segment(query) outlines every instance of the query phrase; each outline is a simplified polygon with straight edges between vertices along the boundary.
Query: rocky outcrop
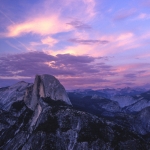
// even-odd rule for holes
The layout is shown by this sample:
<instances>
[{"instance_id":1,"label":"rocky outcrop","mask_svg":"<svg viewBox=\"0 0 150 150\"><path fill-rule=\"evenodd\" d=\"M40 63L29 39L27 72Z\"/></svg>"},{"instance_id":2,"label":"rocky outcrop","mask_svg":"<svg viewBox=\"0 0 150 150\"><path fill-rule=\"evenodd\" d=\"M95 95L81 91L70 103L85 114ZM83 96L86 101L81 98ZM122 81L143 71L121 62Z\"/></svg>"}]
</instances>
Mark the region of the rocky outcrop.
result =
<instances>
[{"instance_id":1,"label":"rocky outcrop","mask_svg":"<svg viewBox=\"0 0 150 150\"><path fill-rule=\"evenodd\" d=\"M68 97L64 87L63 86L54 76L48 75L36 75L33 87L28 89L27 89L24 100L25 100L26 105L31 109L34 111L38 104L39 105L41 106L40 99L43 98L49 97L53 100L61 100L65 102L70 105L71 105L71 103Z\"/></svg>"},{"instance_id":2,"label":"rocky outcrop","mask_svg":"<svg viewBox=\"0 0 150 150\"><path fill-rule=\"evenodd\" d=\"M46 103L44 103L42 99L45 98L49 98L56 101L59 100L64 102L69 105L71 105L71 103L68 97L64 87L63 86L55 77L51 75L46 75L46 74L44 75L36 75L33 87L31 87L27 89L25 94L24 101L28 108L34 111L34 116L31 122L31 128L35 125L40 115L45 107L47 106Z\"/></svg>"}]
</instances>

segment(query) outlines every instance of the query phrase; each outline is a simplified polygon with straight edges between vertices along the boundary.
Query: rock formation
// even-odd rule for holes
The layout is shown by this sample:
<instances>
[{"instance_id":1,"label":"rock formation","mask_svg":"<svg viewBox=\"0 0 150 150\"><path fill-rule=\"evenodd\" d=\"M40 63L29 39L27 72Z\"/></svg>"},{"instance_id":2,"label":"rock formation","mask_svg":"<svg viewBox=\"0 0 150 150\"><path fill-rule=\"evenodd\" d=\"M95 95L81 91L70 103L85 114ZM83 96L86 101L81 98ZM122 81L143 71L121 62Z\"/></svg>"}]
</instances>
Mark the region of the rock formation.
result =
<instances>
[{"instance_id":1,"label":"rock formation","mask_svg":"<svg viewBox=\"0 0 150 150\"><path fill-rule=\"evenodd\" d=\"M25 97L24 99L26 104L30 109L35 110L35 109L37 106L38 105L43 105L41 104L40 103L40 99L43 98L49 97L50 98L53 100L60 100L65 102L70 105L71 105L71 103L68 97L64 87L63 86L54 76L48 75L44 74L46 75L36 75L33 87L32 89L29 88L26 92Z\"/></svg>"}]
</instances>

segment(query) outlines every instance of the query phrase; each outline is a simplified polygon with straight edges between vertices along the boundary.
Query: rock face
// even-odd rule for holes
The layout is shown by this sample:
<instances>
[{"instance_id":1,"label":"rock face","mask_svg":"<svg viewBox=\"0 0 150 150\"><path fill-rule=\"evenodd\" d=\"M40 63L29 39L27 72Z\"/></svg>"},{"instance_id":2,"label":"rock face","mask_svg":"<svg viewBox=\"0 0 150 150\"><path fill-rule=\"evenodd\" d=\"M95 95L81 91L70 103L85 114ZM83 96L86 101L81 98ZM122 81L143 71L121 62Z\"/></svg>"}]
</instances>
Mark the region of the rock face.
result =
<instances>
[{"instance_id":1,"label":"rock face","mask_svg":"<svg viewBox=\"0 0 150 150\"><path fill-rule=\"evenodd\" d=\"M44 98L47 97L49 97L54 100L62 100L66 102L66 103L71 105L71 103L68 97L64 87L63 86L54 76L46 75L41 75L40 77L42 82L42 86L44 86Z\"/></svg>"},{"instance_id":2,"label":"rock face","mask_svg":"<svg viewBox=\"0 0 150 150\"><path fill-rule=\"evenodd\" d=\"M44 74L46 75L36 75L33 87L31 87L27 89L25 94L24 101L27 107L34 111L34 116L31 122L31 128L35 125L39 117L42 112L43 109L47 106L42 100L42 98L49 98L56 101L59 100L63 101L69 105L71 105L71 103L68 97L64 87L61 84L55 77L51 75L48 75Z\"/></svg>"},{"instance_id":3,"label":"rock face","mask_svg":"<svg viewBox=\"0 0 150 150\"><path fill-rule=\"evenodd\" d=\"M25 98L25 102L28 107L33 110L38 106L36 105L40 105L40 99L43 98L49 97L53 100L61 100L65 102L70 105L71 105L71 103L68 97L64 87L61 84L54 76L48 75L36 75L33 87L31 90L30 88L26 91Z\"/></svg>"}]
</instances>

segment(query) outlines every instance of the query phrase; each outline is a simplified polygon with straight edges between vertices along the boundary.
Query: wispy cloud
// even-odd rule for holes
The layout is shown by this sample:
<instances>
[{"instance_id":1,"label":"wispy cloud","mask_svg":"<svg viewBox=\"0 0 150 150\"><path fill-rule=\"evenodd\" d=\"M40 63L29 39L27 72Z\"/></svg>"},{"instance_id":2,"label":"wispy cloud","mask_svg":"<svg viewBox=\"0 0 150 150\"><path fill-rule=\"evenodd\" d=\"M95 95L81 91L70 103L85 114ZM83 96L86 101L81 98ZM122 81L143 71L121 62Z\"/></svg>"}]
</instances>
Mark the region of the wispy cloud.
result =
<instances>
[{"instance_id":1,"label":"wispy cloud","mask_svg":"<svg viewBox=\"0 0 150 150\"><path fill-rule=\"evenodd\" d=\"M121 10L118 12L117 13L114 17L113 20L117 21L126 19L132 16L136 13L136 10L135 9L132 9L128 10Z\"/></svg>"},{"instance_id":2,"label":"wispy cloud","mask_svg":"<svg viewBox=\"0 0 150 150\"><path fill-rule=\"evenodd\" d=\"M88 17L92 17L96 15L95 4L96 6L96 1L94 0L83 0L83 1L86 5L86 13L90 16Z\"/></svg>"},{"instance_id":3,"label":"wispy cloud","mask_svg":"<svg viewBox=\"0 0 150 150\"><path fill-rule=\"evenodd\" d=\"M51 47L55 45L57 42L58 44L58 40L55 39L49 36L45 38L44 37L41 41L43 45L44 44L47 45Z\"/></svg>"},{"instance_id":4,"label":"wispy cloud","mask_svg":"<svg viewBox=\"0 0 150 150\"><path fill-rule=\"evenodd\" d=\"M150 1L149 0L145 0L141 2L142 5L146 7L150 7Z\"/></svg>"},{"instance_id":5,"label":"wispy cloud","mask_svg":"<svg viewBox=\"0 0 150 150\"><path fill-rule=\"evenodd\" d=\"M26 21L22 23L17 24L8 26L7 28L8 32L2 35L5 35L7 37L16 37L21 36L25 34L35 34L44 35L53 34L64 31L68 31L69 27L67 26L62 22L61 21L57 16L53 16L46 18L47 17L43 18L43 17L41 18L37 17L39 18L34 18L28 21Z\"/></svg>"},{"instance_id":6,"label":"wispy cloud","mask_svg":"<svg viewBox=\"0 0 150 150\"><path fill-rule=\"evenodd\" d=\"M140 13L137 17L133 18L132 21L139 20L139 21L144 20L150 19L150 14L142 13Z\"/></svg>"},{"instance_id":7,"label":"wispy cloud","mask_svg":"<svg viewBox=\"0 0 150 150\"><path fill-rule=\"evenodd\" d=\"M17 50L22 51L20 48L8 41L6 41L7 44L13 48L15 48Z\"/></svg>"},{"instance_id":8,"label":"wispy cloud","mask_svg":"<svg viewBox=\"0 0 150 150\"><path fill-rule=\"evenodd\" d=\"M92 40L78 39L69 39L69 41L74 43L81 44L89 45L94 44L106 44L110 42L106 40Z\"/></svg>"},{"instance_id":9,"label":"wispy cloud","mask_svg":"<svg viewBox=\"0 0 150 150\"><path fill-rule=\"evenodd\" d=\"M73 21L72 21L68 23L65 24L67 24L74 27L75 28L80 30L84 30L91 29L91 26L80 21L75 20Z\"/></svg>"},{"instance_id":10,"label":"wispy cloud","mask_svg":"<svg viewBox=\"0 0 150 150\"><path fill-rule=\"evenodd\" d=\"M5 17L13 24L15 24L15 22L2 11L0 9L0 13Z\"/></svg>"},{"instance_id":11,"label":"wispy cloud","mask_svg":"<svg viewBox=\"0 0 150 150\"><path fill-rule=\"evenodd\" d=\"M74 28L83 29L88 29L91 27L88 25L81 22L83 21L71 21L70 23L70 17L75 18L79 16L83 16L79 18L82 20L86 15L87 20L88 22L91 18L91 17L95 15L95 0L80 0L73 2L75 1L58 1L58 3L57 4L52 1L45 0L42 5L35 5L37 6L36 10L37 10L35 13L34 6L30 11L31 14L28 14L25 19L21 20L18 21L20 22L13 23L15 22L11 21L13 24L7 26L7 31L3 33L0 34L1 37L17 37L29 34L47 35L54 34L61 32L65 32L70 31ZM65 12L67 8L72 15L73 16L64 17L63 15ZM77 6L80 11L76 11L76 9L73 5L72 3L74 3L76 7ZM52 10L55 8L56 9L57 7L58 11L54 13ZM6 17L10 20L7 16L8 15L2 14ZM64 7L59 7L61 5Z\"/></svg>"},{"instance_id":12,"label":"wispy cloud","mask_svg":"<svg viewBox=\"0 0 150 150\"><path fill-rule=\"evenodd\" d=\"M128 74L125 74L124 76L125 78L129 78L133 80L134 79L138 76L137 75L132 73Z\"/></svg>"}]
</instances>

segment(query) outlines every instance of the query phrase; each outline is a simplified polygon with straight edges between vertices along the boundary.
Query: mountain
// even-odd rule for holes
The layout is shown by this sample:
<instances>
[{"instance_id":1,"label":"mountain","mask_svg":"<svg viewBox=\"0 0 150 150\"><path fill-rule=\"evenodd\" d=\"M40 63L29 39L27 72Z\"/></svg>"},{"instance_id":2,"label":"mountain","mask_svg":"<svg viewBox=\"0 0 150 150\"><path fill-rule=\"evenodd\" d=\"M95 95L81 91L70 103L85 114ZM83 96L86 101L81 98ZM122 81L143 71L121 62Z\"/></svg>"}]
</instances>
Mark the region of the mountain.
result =
<instances>
[{"instance_id":1,"label":"mountain","mask_svg":"<svg viewBox=\"0 0 150 150\"><path fill-rule=\"evenodd\" d=\"M149 107L134 114L129 114L124 111L117 101L112 100L97 95L89 96L87 95L83 97L75 93L67 94L65 89L61 83L53 76L49 75L36 75L34 84L24 83L26 82L20 82L12 86L0 89L0 149L5 150L77 150L114 150L118 149L123 150L132 149L139 150L143 149L146 150L150 149L150 145L148 136L150 131L149 128ZM138 122L139 126L136 126Z\"/></svg>"},{"instance_id":2,"label":"mountain","mask_svg":"<svg viewBox=\"0 0 150 150\"><path fill-rule=\"evenodd\" d=\"M149 127L149 119L148 115L150 103L150 91L145 92L137 95L132 96L124 95L117 95L110 98L112 99L105 98L101 96L95 94L92 96L88 96L89 95L91 94L91 90L87 90L90 91L90 94L87 92L87 97L86 95L80 94L84 92L82 91L81 93L81 91L77 93L77 91L73 92L74 91L68 92L68 94L70 99L73 105L76 109L83 110L90 113L94 114L100 117L104 117L110 120L112 120L116 123L134 131L139 134L144 135L149 135L150 130Z\"/></svg>"},{"instance_id":3,"label":"mountain","mask_svg":"<svg viewBox=\"0 0 150 150\"><path fill-rule=\"evenodd\" d=\"M116 96L135 96L140 94L146 92L146 89L137 88L133 88L125 87L127 88L119 89L108 89L110 88L97 90L88 89L82 90L78 89L74 90L68 90L67 92L70 94L75 94L81 97L87 96L91 96L96 95L100 96L104 98L111 99Z\"/></svg>"}]
</instances>

